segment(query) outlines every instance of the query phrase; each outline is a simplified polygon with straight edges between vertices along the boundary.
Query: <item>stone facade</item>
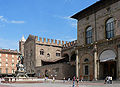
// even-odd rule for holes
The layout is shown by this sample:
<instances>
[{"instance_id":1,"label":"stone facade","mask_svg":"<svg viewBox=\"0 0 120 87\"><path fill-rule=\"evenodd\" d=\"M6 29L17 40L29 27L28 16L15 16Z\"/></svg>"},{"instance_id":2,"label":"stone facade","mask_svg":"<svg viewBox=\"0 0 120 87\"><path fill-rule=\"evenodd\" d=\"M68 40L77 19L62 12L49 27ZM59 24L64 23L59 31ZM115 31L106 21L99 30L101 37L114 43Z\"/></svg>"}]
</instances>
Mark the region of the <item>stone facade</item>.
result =
<instances>
[{"instance_id":1,"label":"stone facade","mask_svg":"<svg viewBox=\"0 0 120 87\"><path fill-rule=\"evenodd\" d=\"M57 79L61 79L62 80L65 76L66 79L71 78L72 80L72 78L75 74L74 70L75 72L75 67L70 65L71 64L63 63L56 63L58 64L53 64L39 67L36 68L37 72L40 72L36 74L39 74L36 76L43 77L47 74L48 76L48 78L52 79L53 77L53 76Z\"/></svg>"},{"instance_id":2,"label":"stone facade","mask_svg":"<svg viewBox=\"0 0 120 87\"><path fill-rule=\"evenodd\" d=\"M103 79L108 75L113 77L113 79L120 79L120 57L119 53L120 49L119 50L120 36L120 0L101 0L99 1L87 8L72 16L72 18L74 18L78 20L77 29L77 38L78 44L76 48L76 50L78 50L78 58L79 58L77 62L78 62L78 72L77 71L76 74L78 73L78 76L80 79L91 80ZM113 35L112 37L108 38L106 37L108 37L107 32L106 34L108 28L107 25L106 26L108 20L110 19L113 18L114 22L113 20L114 29L112 28L114 30ZM86 42L87 34L86 35L87 29L90 27L92 27L92 36L91 34L92 39L91 43L87 44ZM114 54L114 56L113 59L110 59L110 56L113 56L109 54ZM105 57L106 57L106 60L102 61Z\"/></svg>"},{"instance_id":3,"label":"stone facade","mask_svg":"<svg viewBox=\"0 0 120 87\"><path fill-rule=\"evenodd\" d=\"M24 44L26 40L25 41L24 35L21 40L19 42L19 51L22 55L23 57L24 55Z\"/></svg>"},{"instance_id":4,"label":"stone facade","mask_svg":"<svg viewBox=\"0 0 120 87\"><path fill-rule=\"evenodd\" d=\"M76 74L75 73L75 72L71 74L66 74L66 72L71 72L76 71L72 69L75 69L75 63L74 66L68 63L69 61L69 57L66 57L62 52L62 48L64 48L67 46L69 46L69 47L75 43L71 43L71 44L66 42L66 43L65 45L64 41L60 41L59 39L59 41L51 39L52 40L48 39L47 40L46 42L46 38L38 38L37 36L29 35L29 36L25 42L24 45L24 65L26 68L27 74L34 74L39 77L45 77L46 75L45 69L46 70L51 72L48 73L50 73L48 77L51 78L51 73L56 74L52 72L54 72L56 68L59 70L55 72L58 73L56 78L59 79L61 79L65 77L68 78L69 75L70 77ZM70 66L72 68L68 70L67 70ZM62 76L61 74L62 72ZM64 44L64 47L63 46ZM66 70L68 71L65 71Z\"/></svg>"}]
</instances>

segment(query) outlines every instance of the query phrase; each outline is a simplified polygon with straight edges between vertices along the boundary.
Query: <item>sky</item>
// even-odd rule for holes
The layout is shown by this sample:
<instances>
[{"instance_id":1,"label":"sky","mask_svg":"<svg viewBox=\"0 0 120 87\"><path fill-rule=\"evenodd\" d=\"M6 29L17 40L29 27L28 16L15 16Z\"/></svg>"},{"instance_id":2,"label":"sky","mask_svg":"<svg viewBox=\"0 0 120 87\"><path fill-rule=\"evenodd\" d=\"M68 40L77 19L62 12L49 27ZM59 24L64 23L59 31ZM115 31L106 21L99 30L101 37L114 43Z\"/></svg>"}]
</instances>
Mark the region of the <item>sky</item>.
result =
<instances>
[{"instance_id":1,"label":"sky","mask_svg":"<svg viewBox=\"0 0 120 87\"><path fill-rule=\"evenodd\" d=\"M77 39L77 20L69 18L73 15L91 5L100 0L0 0L0 48L5 49L11 49L18 50L19 44L19 40L22 38L23 34L26 40L29 35L29 34L37 36L44 38L56 39L59 40L68 41L72 41Z\"/></svg>"}]
</instances>

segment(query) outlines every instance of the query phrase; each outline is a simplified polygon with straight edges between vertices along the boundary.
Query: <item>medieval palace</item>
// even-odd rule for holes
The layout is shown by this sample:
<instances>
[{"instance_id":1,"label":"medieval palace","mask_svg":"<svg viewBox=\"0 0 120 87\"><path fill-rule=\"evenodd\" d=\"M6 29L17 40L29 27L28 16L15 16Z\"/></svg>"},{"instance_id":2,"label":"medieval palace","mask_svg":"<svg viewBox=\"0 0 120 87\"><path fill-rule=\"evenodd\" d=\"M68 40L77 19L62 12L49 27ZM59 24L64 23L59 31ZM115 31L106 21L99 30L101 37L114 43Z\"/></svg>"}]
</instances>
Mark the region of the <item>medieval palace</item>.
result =
<instances>
[{"instance_id":1,"label":"medieval palace","mask_svg":"<svg viewBox=\"0 0 120 87\"><path fill-rule=\"evenodd\" d=\"M114 80L115 79L120 79L120 0L100 0L87 8L77 13L71 17L77 20L77 40L70 42L58 41L56 40L43 38L43 39L36 36L31 35L30 34L26 41L23 36L23 38L19 42L20 49L20 53L24 56L24 65L26 68L26 72L31 76L46 77L51 78L54 76L58 79L68 78L72 78L74 76L78 77L79 79L83 78L85 80L94 80L103 79L107 76L112 76Z\"/></svg>"}]
</instances>

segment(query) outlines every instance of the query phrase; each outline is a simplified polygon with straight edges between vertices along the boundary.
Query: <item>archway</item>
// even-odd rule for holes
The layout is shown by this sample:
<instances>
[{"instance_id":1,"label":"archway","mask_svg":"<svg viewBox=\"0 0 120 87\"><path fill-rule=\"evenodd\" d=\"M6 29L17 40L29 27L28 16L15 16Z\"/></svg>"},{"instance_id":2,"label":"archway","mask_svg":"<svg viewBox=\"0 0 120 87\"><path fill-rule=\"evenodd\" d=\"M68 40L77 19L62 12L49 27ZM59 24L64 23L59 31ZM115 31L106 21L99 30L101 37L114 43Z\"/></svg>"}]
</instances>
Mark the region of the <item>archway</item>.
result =
<instances>
[{"instance_id":1,"label":"archway","mask_svg":"<svg viewBox=\"0 0 120 87\"><path fill-rule=\"evenodd\" d=\"M76 61L76 54L74 54L76 53L72 54L71 59L71 61Z\"/></svg>"},{"instance_id":2,"label":"archway","mask_svg":"<svg viewBox=\"0 0 120 87\"><path fill-rule=\"evenodd\" d=\"M69 62L69 55L67 54L63 54L65 55L61 56L65 58L60 61L62 62Z\"/></svg>"},{"instance_id":3,"label":"archway","mask_svg":"<svg viewBox=\"0 0 120 87\"><path fill-rule=\"evenodd\" d=\"M112 76L114 80L115 78L116 80L117 66L116 59L116 55L114 51L112 50L107 50L103 51L100 55L99 60L100 58L100 69L99 67L100 71L99 69L100 73L100 79L105 79L106 76Z\"/></svg>"}]
</instances>

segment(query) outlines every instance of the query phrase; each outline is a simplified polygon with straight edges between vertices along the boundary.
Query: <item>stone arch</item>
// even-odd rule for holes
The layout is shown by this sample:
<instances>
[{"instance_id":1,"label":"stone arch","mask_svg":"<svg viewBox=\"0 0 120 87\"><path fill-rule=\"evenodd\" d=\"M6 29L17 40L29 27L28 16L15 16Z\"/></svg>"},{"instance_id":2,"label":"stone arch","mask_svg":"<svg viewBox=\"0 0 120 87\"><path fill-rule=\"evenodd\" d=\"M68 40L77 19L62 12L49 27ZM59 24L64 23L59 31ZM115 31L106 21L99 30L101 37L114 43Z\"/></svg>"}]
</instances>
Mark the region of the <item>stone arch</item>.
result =
<instances>
[{"instance_id":1,"label":"stone arch","mask_svg":"<svg viewBox=\"0 0 120 87\"><path fill-rule=\"evenodd\" d=\"M114 58L115 59L117 57L115 52L113 50L109 49L105 50L104 50L100 53L99 58L100 62L104 61L102 62L104 62L108 60L110 60ZM111 59L108 59L109 58Z\"/></svg>"},{"instance_id":2,"label":"stone arch","mask_svg":"<svg viewBox=\"0 0 120 87\"><path fill-rule=\"evenodd\" d=\"M70 61L76 61L76 55L75 51L73 51L71 52Z\"/></svg>"},{"instance_id":3,"label":"stone arch","mask_svg":"<svg viewBox=\"0 0 120 87\"><path fill-rule=\"evenodd\" d=\"M79 60L83 63L86 58L88 58L91 63L93 61L93 57L92 54L86 53L81 56L81 60Z\"/></svg>"},{"instance_id":4,"label":"stone arch","mask_svg":"<svg viewBox=\"0 0 120 87\"><path fill-rule=\"evenodd\" d=\"M117 65L116 58L117 56L115 50L111 49L105 49L101 51L99 55L99 61L100 59L99 63L100 61L99 68L100 79L104 79L106 76L112 76L114 80L115 78L116 80L117 72Z\"/></svg>"},{"instance_id":5,"label":"stone arch","mask_svg":"<svg viewBox=\"0 0 120 87\"><path fill-rule=\"evenodd\" d=\"M116 49L110 47L108 48L103 48L100 50L99 50L98 54L98 58L100 61L100 56L103 52L107 50L112 50L115 54L117 58L117 53Z\"/></svg>"},{"instance_id":6,"label":"stone arch","mask_svg":"<svg viewBox=\"0 0 120 87\"><path fill-rule=\"evenodd\" d=\"M65 62L69 62L69 55L66 53L65 53L61 56L65 58L63 59Z\"/></svg>"}]
</instances>

